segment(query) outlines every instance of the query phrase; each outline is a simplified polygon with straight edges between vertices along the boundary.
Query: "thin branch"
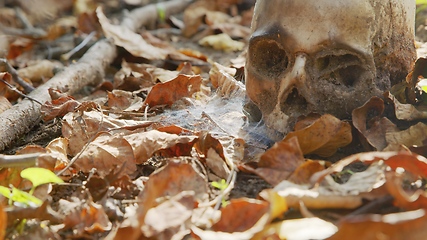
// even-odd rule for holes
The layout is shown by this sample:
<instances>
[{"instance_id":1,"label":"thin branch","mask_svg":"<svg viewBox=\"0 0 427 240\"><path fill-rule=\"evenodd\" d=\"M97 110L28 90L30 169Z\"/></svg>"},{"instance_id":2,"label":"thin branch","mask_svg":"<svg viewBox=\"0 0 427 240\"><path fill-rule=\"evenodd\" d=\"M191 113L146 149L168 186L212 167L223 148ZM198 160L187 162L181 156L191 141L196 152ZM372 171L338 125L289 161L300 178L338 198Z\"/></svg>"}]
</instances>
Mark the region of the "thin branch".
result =
<instances>
[{"instance_id":1,"label":"thin branch","mask_svg":"<svg viewBox=\"0 0 427 240\"><path fill-rule=\"evenodd\" d=\"M89 43L89 41L93 38L96 33L96 31L92 31L81 43L70 51L62 55L61 56L61 60L66 61L68 61L71 57L73 55L79 51L85 46Z\"/></svg>"},{"instance_id":2,"label":"thin branch","mask_svg":"<svg viewBox=\"0 0 427 240\"><path fill-rule=\"evenodd\" d=\"M26 95L20 91L14 86L10 84L6 81L2 79L0 79L1 83L2 82L6 85L13 91L22 97L27 98L41 105L44 105L41 102L33 98Z\"/></svg>"},{"instance_id":3,"label":"thin branch","mask_svg":"<svg viewBox=\"0 0 427 240\"><path fill-rule=\"evenodd\" d=\"M32 154L12 155L4 155L0 154L0 168L21 167L26 167L35 166L37 157L40 156L40 153L30 153Z\"/></svg>"},{"instance_id":4,"label":"thin branch","mask_svg":"<svg viewBox=\"0 0 427 240\"><path fill-rule=\"evenodd\" d=\"M23 87L25 92L28 93L32 92L35 88L26 82L20 77L19 76L17 72L9 63L6 59L2 58L0 58L0 64L2 64L6 67L6 71L10 73L12 76L13 81Z\"/></svg>"}]
</instances>

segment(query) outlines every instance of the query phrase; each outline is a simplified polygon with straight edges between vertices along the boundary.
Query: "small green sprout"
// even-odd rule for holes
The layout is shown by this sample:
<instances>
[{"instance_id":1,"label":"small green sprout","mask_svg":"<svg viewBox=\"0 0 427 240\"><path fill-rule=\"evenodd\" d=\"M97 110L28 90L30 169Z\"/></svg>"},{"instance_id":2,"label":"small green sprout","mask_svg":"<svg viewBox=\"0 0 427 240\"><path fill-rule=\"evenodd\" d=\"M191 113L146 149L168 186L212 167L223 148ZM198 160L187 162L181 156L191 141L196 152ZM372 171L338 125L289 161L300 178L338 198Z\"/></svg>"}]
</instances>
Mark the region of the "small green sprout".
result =
<instances>
[{"instance_id":1,"label":"small green sprout","mask_svg":"<svg viewBox=\"0 0 427 240\"><path fill-rule=\"evenodd\" d=\"M13 187L12 190L3 186L0 186L0 194L4 196L9 199L9 205L12 205L15 201L18 205L22 205L26 206L35 207L42 205L43 201L39 199L28 193Z\"/></svg>"},{"instance_id":2,"label":"small green sprout","mask_svg":"<svg viewBox=\"0 0 427 240\"><path fill-rule=\"evenodd\" d=\"M166 14L165 9L161 4L157 4L157 8L158 18L160 23L164 23L166 20Z\"/></svg>"},{"instance_id":3,"label":"small green sprout","mask_svg":"<svg viewBox=\"0 0 427 240\"><path fill-rule=\"evenodd\" d=\"M32 182L33 186L29 193L18 189L14 187L10 188L5 187L0 185L0 195L2 195L9 199L9 205L15 204L33 207L40 206L44 202L33 195L35 188L41 185L48 183L61 183L64 181L58 177L51 171L47 169L42 168L38 168L28 168L21 171L21 177L27 179Z\"/></svg>"},{"instance_id":4,"label":"small green sprout","mask_svg":"<svg viewBox=\"0 0 427 240\"><path fill-rule=\"evenodd\" d=\"M215 181L211 183L212 186L220 190L221 192L221 193L226 189L227 189L229 185L228 184L225 179L221 179L221 181ZM223 196L222 201L222 207L224 207L228 205L228 200L227 202Z\"/></svg>"},{"instance_id":5,"label":"small green sprout","mask_svg":"<svg viewBox=\"0 0 427 240\"><path fill-rule=\"evenodd\" d=\"M40 168L34 167L32 168L27 168L21 171L21 177L27 179L32 182L33 186L30 192L31 195L34 192L35 188L41 185L49 183L63 183L63 180L57 176L51 171L47 169L43 168Z\"/></svg>"}]
</instances>

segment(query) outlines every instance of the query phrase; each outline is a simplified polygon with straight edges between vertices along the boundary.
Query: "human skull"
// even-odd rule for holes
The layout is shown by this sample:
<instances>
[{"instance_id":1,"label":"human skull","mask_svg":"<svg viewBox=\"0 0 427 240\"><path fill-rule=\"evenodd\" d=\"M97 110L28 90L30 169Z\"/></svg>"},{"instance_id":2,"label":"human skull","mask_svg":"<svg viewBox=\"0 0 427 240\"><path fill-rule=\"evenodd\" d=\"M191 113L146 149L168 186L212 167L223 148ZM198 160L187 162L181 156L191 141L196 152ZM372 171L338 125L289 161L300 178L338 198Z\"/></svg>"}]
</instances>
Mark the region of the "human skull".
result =
<instances>
[{"instance_id":1,"label":"human skull","mask_svg":"<svg viewBox=\"0 0 427 240\"><path fill-rule=\"evenodd\" d=\"M298 116L314 112L322 114L329 113L341 118L349 117L353 109L360 106L372 96L382 96L383 91L404 79L416 57L414 36L415 1L409 0L258 0L255 7L252 23L252 34L249 44L246 66L246 87L249 98L259 109L267 127L281 133L286 133Z\"/></svg>"}]
</instances>

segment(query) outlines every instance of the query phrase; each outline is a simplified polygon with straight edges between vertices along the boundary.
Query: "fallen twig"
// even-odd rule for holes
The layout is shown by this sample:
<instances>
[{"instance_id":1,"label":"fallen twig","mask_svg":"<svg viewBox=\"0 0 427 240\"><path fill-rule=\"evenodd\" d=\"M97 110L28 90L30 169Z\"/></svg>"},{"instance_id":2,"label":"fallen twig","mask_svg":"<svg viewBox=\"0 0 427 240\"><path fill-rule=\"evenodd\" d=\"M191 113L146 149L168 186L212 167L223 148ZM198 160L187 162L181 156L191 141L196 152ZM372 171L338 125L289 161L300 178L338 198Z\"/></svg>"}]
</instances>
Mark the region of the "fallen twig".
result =
<instances>
[{"instance_id":1,"label":"fallen twig","mask_svg":"<svg viewBox=\"0 0 427 240\"><path fill-rule=\"evenodd\" d=\"M70 51L62 55L61 56L61 60L66 61L68 61L72 55L73 55L79 51L85 46L86 46L96 33L96 31L93 31L77 46Z\"/></svg>"},{"instance_id":2,"label":"fallen twig","mask_svg":"<svg viewBox=\"0 0 427 240\"><path fill-rule=\"evenodd\" d=\"M34 90L34 87L29 84L26 82L20 77L19 76L16 70L10 65L6 59L2 58L0 58L0 64L4 65L6 67L6 71L10 73L12 76L13 81L15 82L24 88L25 93L29 93Z\"/></svg>"},{"instance_id":3,"label":"fallen twig","mask_svg":"<svg viewBox=\"0 0 427 240\"><path fill-rule=\"evenodd\" d=\"M12 155L4 155L0 154L0 168L21 167L26 167L35 166L37 157L40 156L40 153L30 153L32 154Z\"/></svg>"}]
</instances>

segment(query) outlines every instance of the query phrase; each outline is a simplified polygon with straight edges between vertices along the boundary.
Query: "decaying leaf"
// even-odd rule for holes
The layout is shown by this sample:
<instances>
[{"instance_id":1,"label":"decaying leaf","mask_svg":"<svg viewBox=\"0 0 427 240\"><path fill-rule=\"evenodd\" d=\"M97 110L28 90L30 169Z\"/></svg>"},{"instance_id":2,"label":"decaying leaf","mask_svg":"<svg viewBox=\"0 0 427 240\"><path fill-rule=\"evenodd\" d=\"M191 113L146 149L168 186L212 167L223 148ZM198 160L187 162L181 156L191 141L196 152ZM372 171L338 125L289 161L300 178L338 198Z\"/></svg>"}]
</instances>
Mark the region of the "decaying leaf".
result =
<instances>
[{"instance_id":1,"label":"decaying leaf","mask_svg":"<svg viewBox=\"0 0 427 240\"><path fill-rule=\"evenodd\" d=\"M135 111L135 112L139 111L144 108L143 107L143 100L142 98L131 93L131 92L119 90L113 90L112 92L108 92L108 103L107 101L108 107L109 107L113 110L118 111L131 111L129 112Z\"/></svg>"},{"instance_id":2,"label":"decaying leaf","mask_svg":"<svg viewBox=\"0 0 427 240\"><path fill-rule=\"evenodd\" d=\"M390 240L409 239L422 239L426 236L427 230L425 227L427 223L427 216L424 209L418 209L420 210L382 215L373 214L371 215L359 215L347 217L340 221L338 225L338 232L329 239L334 240L347 239L352 240L361 239L372 240L381 238Z\"/></svg>"},{"instance_id":3,"label":"decaying leaf","mask_svg":"<svg viewBox=\"0 0 427 240\"><path fill-rule=\"evenodd\" d=\"M251 239L255 234L263 229L270 219L269 212L269 206L268 202L252 199L242 198L244 199L237 199L231 200L227 206L221 210L221 219L212 226L212 230L202 230L196 227L192 227L192 233L202 239Z\"/></svg>"},{"instance_id":4,"label":"decaying leaf","mask_svg":"<svg viewBox=\"0 0 427 240\"><path fill-rule=\"evenodd\" d=\"M83 201L73 198L72 202L64 200L59 201L61 211L65 213L64 225L64 229L71 229L71 228L75 231L74 236L82 236L85 234L92 234L111 230L112 224L109 220L102 206L89 200L90 201Z\"/></svg>"},{"instance_id":5,"label":"decaying leaf","mask_svg":"<svg viewBox=\"0 0 427 240\"><path fill-rule=\"evenodd\" d=\"M44 60L42 60L24 68L20 68L17 72L20 77L29 79L34 83L47 81L49 79L54 76L54 72L55 68L60 68L64 66L59 62L55 61Z\"/></svg>"},{"instance_id":6,"label":"decaying leaf","mask_svg":"<svg viewBox=\"0 0 427 240\"><path fill-rule=\"evenodd\" d=\"M156 236L157 239L175 239L181 238L190 233L191 219L195 202L193 191L184 191L161 203L157 206L149 209L146 214L142 228L143 233L147 237L152 237Z\"/></svg>"},{"instance_id":7,"label":"decaying leaf","mask_svg":"<svg viewBox=\"0 0 427 240\"><path fill-rule=\"evenodd\" d=\"M271 148L264 153L260 158L257 168L252 170L255 173L261 177L274 186L285 180L291 176L292 174L299 166L303 164L305 160L298 143L298 139L294 137L277 143Z\"/></svg>"},{"instance_id":8,"label":"decaying leaf","mask_svg":"<svg viewBox=\"0 0 427 240\"><path fill-rule=\"evenodd\" d=\"M115 44L124 48L133 55L139 57L143 57L150 60L159 59L165 59L168 54L168 51L154 46L146 42L141 35L134 32L126 27L117 25L113 25L104 14L101 9L102 8L97 8L96 12L104 33L107 38L112 38Z\"/></svg>"},{"instance_id":9,"label":"decaying leaf","mask_svg":"<svg viewBox=\"0 0 427 240\"><path fill-rule=\"evenodd\" d=\"M398 101L391 93L386 93L386 97L392 101L394 105L396 117L401 120L411 121L414 120L426 119L427 117L427 109L419 109L415 106L411 104L403 104Z\"/></svg>"},{"instance_id":10,"label":"decaying leaf","mask_svg":"<svg viewBox=\"0 0 427 240\"><path fill-rule=\"evenodd\" d=\"M313 174L317 172L321 171L325 169L325 165L323 161L319 161L311 160L308 159L303 163L296 169L294 171L288 178L287 180L294 183L299 184L306 184L310 183L310 179Z\"/></svg>"},{"instance_id":11,"label":"decaying leaf","mask_svg":"<svg viewBox=\"0 0 427 240\"><path fill-rule=\"evenodd\" d=\"M3 206L3 204L0 204L0 239L4 239L4 238L6 234L7 222L7 215L4 211Z\"/></svg>"},{"instance_id":12,"label":"decaying leaf","mask_svg":"<svg viewBox=\"0 0 427 240\"><path fill-rule=\"evenodd\" d=\"M427 125L421 122L411 126L405 130L401 131L397 131L389 132L385 135L388 146L383 150L391 151L395 150L399 150L401 145L408 147L417 147L424 146L427 138Z\"/></svg>"},{"instance_id":13,"label":"decaying leaf","mask_svg":"<svg viewBox=\"0 0 427 240\"><path fill-rule=\"evenodd\" d=\"M151 107L159 105L166 105L170 106L176 101L184 97L190 97L194 92L200 91L200 87L202 82L201 76L197 75L185 75L181 74L172 80L165 83L158 83L152 88L145 101L145 103Z\"/></svg>"},{"instance_id":14,"label":"decaying leaf","mask_svg":"<svg viewBox=\"0 0 427 240\"><path fill-rule=\"evenodd\" d=\"M343 122L331 115L328 114L321 116L321 117L310 124L305 128L291 132L283 139L286 140L296 136L298 139L299 144L304 155L307 154L316 154L325 157L333 155L337 150L339 148L348 145L352 140L351 127L349 123ZM309 120L312 121L311 117Z\"/></svg>"},{"instance_id":15,"label":"decaying leaf","mask_svg":"<svg viewBox=\"0 0 427 240\"><path fill-rule=\"evenodd\" d=\"M123 136L123 137L132 147L135 158L136 163L138 164L146 162L156 151L168 149L172 148L176 146L184 151L178 151L182 154L178 156L189 156L192 147L197 139L197 136L181 136L158 131L159 130L153 130L145 132L141 130L136 130L132 132Z\"/></svg>"},{"instance_id":16,"label":"decaying leaf","mask_svg":"<svg viewBox=\"0 0 427 240\"><path fill-rule=\"evenodd\" d=\"M233 75L236 73L236 69L228 68L225 67L215 62L209 73L212 84L215 88L218 88L220 95L225 98L232 97L237 94L237 95L242 94L245 92L245 88L244 84L236 80L231 74L234 72Z\"/></svg>"},{"instance_id":17,"label":"decaying leaf","mask_svg":"<svg viewBox=\"0 0 427 240\"><path fill-rule=\"evenodd\" d=\"M68 145L69 143L67 139L63 138L57 138L53 140L52 140L45 149L46 149L46 153L40 155L37 159L37 166L43 167L48 169L52 171L55 170L62 170L69 161L68 156Z\"/></svg>"},{"instance_id":18,"label":"decaying leaf","mask_svg":"<svg viewBox=\"0 0 427 240\"><path fill-rule=\"evenodd\" d=\"M114 81L114 86L124 90L128 90L133 91L137 89L151 87L157 82L166 82L176 78L179 73L178 71L172 71L161 68L156 67L152 65L146 64L130 63L123 60L120 70L115 74Z\"/></svg>"},{"instance_id":19,"label":"decaying leaf","mask_svg":"<svg viewBox=\"0 0 427 240\"><path fill-rule=\"evenodd\" d=\"M190 227L189 225L181 225L189 220L188 215L192 210L192 207L197 203L201 203L207 200L208 192L207 181L189 164L182 161L185 159L170 159L169 163L164 167L158 170L152 174L146 184L141 196L136 214L124 221L118 231L114 235L115 240L125 237L130 240L135 239L140 239L142 236L164 234L163 236L168 236L178 233L177 228L169 229L165 228L167 222L164 222L165 225L159 225L158 217L167 218L172 221L168 223L175 226L179 225L185 228L179 229L184 231ZM184 214L178 219L170 219L171 216L167 216L167 210L174 201L181 206L175 210L177 214ZM161 215L157 216L155 213L161 210ZM166 199L171 198L172 202ZM168 238L159 238L163 240Z\"/></svg>"},{"instance_id":20,"label":"decaying leaf","mask_svg":"<svg viewBox=\"0 0 427 240\"><path fill-rule=\"evenodd\" d=\"M111 134L106 132L101 132L96 137L83 151L75 163L77 169L84 172L88 172L95 168L97 169L97 173L101 176L105 176L110 173L111 169L120 168L124 165L124 167L120 174L133 174L136 170L136 165L134 153L131 145L125 139L120 136Z\"/></svg>"},{"instance_id":21,"label":"decaying leaf","mask_svg":"<svg viewBox=\"0 0 427 240\"><path fill-rule=\"evenodd\" d=\"M141 128L148 127L153 122L145 121L138 121L121 119L117 119L110 116L105 115L98 111L85 111L81 112L74 112L66 114L63 118L62 135L69 140L69 155L74 156L81 151L84 145L95 135L100 132L120 128L132 127L136 128L141 127Z\"/></svg>"},{"instance_id":22,"label":"decaying leaf","mask_svg":"<svg viewBox=\"0 0 427 240\"><path fill-rule=\"evenodd\" d=\"M0 96L0 113L1 113L11 108L12 106L12 105L9 101L8 99L3 96Z\"/></svg>"},{"instance_id":23,"label":"decaying leaf","mask_svg":"<svg viewBox=\"0 0 427 240\"><path fill-rule=\"evenodd\" d=\"M236 51L240 51L244 49L245 43L234 40L228 35L224 33L221 34L213 35L205 37L199 41L199 44L203 46L208 46L213 48L216 50L222 50L226 52Z\"/></svg>"},{"instance_id":24,"label":"decaying leaf","mask_svg":"<svg viewBox=\"0 0 427 240\"><path fill-rule=\"evenodd\" d=\"M326 239L332 235L337 232L337 227L333 224L329 222L323 220L319 218L305 218L301 219L286 220L270 224L264 228L261 232L256 234L252 239L256 240L269 239L270 236L275 236L270 239Z\"/></svg>"},{"instance_id":25,"label":"decaying leaf","mask_svg":"<svg viewBox=\"0 0 427 240\"><path fill-rule=\"evenodd\" d=\"M62 117L66 114L75 110L80 104L80 102L76 101L73 97L69 96L62 96L61 98L55 99L50 102L46 102L43 106L42 104L41 111L43 116L43 120L47 122L57 117Z\"/></svg>"},{"instance_id":26,"label":"decaying leaf","mask_svg":"<svg viewBox=\"0 0 427 240\"><path fill-rule=\"evenodd\" d=\"M397 126L388 119L382 116L384 109L384 101L377 97L373 97L366 103L361 107L353 110L352 115L353 124L358 131L360 132L370 146L374 147L377 150L383 150L388 144L386 140L386 134L392 132L397 132L398 130Z\"/></svg>"},{"instance_id":27,"label":"decaying leaf","mask_svg":"<svg viewBox=\"0 0 427 240\"><path fill-rule=\"evenodd\" d=\"M351 178L344 184L338 184L329 176L325 177L325 181L320 186L312 188L311 184L298 185L286 180L277 185L274 189L280 195L285 198L289 207L299 208L301 200L308 208L318 209L331 208L336 208L353 209L361 205L364 197L364 194L369 193L374 189L380 187L384 184L384 179L383 166L377 165L379 166L372 166L367 170L363 172L353 174Z\"/></svg>"}]
</instances>

